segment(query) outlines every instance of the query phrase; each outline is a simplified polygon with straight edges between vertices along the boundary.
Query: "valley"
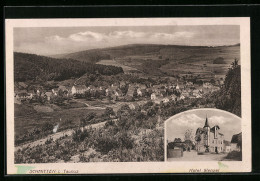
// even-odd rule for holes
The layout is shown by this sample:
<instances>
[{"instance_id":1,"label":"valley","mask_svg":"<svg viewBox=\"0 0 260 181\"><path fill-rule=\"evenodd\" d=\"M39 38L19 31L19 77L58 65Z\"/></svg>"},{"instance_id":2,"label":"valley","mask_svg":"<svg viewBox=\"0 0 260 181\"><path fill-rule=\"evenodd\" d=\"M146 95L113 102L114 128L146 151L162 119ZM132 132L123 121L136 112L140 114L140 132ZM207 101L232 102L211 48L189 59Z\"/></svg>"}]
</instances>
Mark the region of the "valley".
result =
<instances>
[{"instance_id":1,"label":"valley","mask_svg":"<svg viewBox=\"0 0 260 181\"><path fill-rule=\"evenodd\" d=\"M15 142L16 150L15 157L16 163L30 163L71 162L76 154L78 162L95 161L164 161L163 138L164 120L173 115L192 108L215 107L222 109L230 109L229 111L239 115L239 99L233 102L233 107L226 107L226 96L225 79L231 69L239 69L240 45L216 47L207 47L167 45L157 45L141 44L91 50L69 54L56 55L49 57L31 54L14 53L15 84L14 90L15 108ZM68 153L68 147L73 150ZM231 83L234 81L230 78ZM89 154L90 150L93 154Z\"/></svg>"}]
</instances>

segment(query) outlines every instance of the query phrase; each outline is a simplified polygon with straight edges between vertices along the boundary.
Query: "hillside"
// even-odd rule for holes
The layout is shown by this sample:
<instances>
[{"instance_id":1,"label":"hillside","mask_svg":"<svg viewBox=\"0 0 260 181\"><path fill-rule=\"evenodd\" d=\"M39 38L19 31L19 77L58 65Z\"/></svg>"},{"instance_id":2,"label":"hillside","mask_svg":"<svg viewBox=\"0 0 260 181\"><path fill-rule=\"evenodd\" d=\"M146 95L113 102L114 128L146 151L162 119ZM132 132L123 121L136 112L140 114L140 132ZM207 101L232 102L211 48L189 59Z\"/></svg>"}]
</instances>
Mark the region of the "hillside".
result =
<instances>
[{"instance_id":1,"label":"hillside","mask_svg":"<svg viewBox=\"0 0 260 181\"><path fill-rule=\"evenodd\" d=\"M119 73L123 73L123 69L121 67L117 67L108 65L100 65L91 63L81 62L77 60L69 59L59 59L42 56L37 55L33 54L20 53L14 52L14 77L15 81L39 80L64 80L75 77L79 77L87 73L92 74L98 72L104 75L115 75Z\"/></svg>"},{"instance_id":2,"label":"hillside","mask_svg":"<svg viewBox=\"0 0 260 181\"><path fill-rule=\"evenodd\" d=\"M67 54L54 55L51 57L58 58L65 58L69 59L69 58L81 61L90 62L95 63L103 59L109 59L118 58L122 59L126 58L131 59L163 59L180 60L187 59L193 57L202 57L206 55L206 58L213 54L218 54L218 57L228 58L225 55L229 54L235 50L235 54L240 49L240 45L238 44L230 46L209 47L205 46L191 46L169 45L145 44L132 44L128 45L106 48L100 49L95 49L83 51ZM226 63L230 63L234 59L233 55L231 61Z\"/></svg>"},{"instance_id":3,"label":"hillside","mask_svg":"<svg viewBox=\"0 0 260 181\"><path fill-rule=\"evenodd\" d=\"M76 60L88 62L92 62L94 63L100 61L98 60L107 59L112 59L116 57L122 57L126 56L143 54L147 53L156 52L160 50L164 45L142 45L135 44L131 45L127 45L115 47L100 49L94 49L83 51L73 53L65 54L60 54L51 56L51 57L56 58L71 58Z\"/></svg>"}]
</instances>

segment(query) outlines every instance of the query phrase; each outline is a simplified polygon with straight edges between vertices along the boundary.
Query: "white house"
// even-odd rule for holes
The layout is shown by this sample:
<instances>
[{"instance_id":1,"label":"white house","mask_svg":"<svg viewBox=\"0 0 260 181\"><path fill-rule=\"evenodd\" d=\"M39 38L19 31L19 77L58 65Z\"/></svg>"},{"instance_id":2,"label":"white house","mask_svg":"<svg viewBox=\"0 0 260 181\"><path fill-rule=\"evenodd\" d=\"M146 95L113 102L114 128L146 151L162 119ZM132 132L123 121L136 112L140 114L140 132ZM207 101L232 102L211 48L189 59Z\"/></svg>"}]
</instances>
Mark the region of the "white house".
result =
<instances>
[{"instance_id":1,"label":"white house","mask_svg":"<svg viewBox=\"0 0 260 181\"><path fill-rule=\"evenodd\" d=\"M58 88L54 88L53 87L52 92L56 97L58 94L59 89Z\"/></svg>"},{"instance_id":2,"label":"white house","mask_svg":"<svg viewBox=\"0 0 260 181\"><path fill-rule=\"evenodd\" d=\"M185 97L186 96L182 95L180 97L181 101L183 99L185 99Z\"/></svg>"},{"instance_id":3,"label":"white house","mask_svg":"<svg viewBox=\"0 0 260 181\"><path fill-rule=\"evenodd\" d=\"M71 90L71 93L74 94L83 94L87 91L87 87L84 85L74 85Z\"/></svg>"},{"instance_id":4,"label":"white house","mask_svg":"<svg viewBox=\"0 0 260 181\"><path fill-rule=\"evenodd\" d=\"M186 85L188 86L192 86L193 84L193 82L187 82Z\"/></svg>"},{"instance_id":5,"label":"white house","mask_svg":"<svg viewBox=\"0 0 260 181\"><path fill-rule=\"evenodd\" d=\"M177 100L177 96L174 94L173 94L170 96L172 100L176 101Z\"/></svg>"},{"instance_id":6,"label":"white house","mask_svg":"<svg viewBox=\"0 0 260 181\"><path fill-rule=\"evenodd\" d=\"M38 88L37 90L37 95L40 95L41 93L41 92Z\"/></svg>"},{"instance_id":7,"label":"white house","mask_svg":"<svg viewBox=\"0 0 260 181\"><path fill-rule=\"evenodd\" d=\"M206 88L211 88L212 86L212 84L208 82L204 83L203 82L203 87Z\"/></svg>"},{"instance_id":8,"label":"white house","mask_svg":"<svg viewBox=\"0 0 260 181\"><path fill-rule=\"evenodd\" d=\"M45 95L48 101L50 101L51 98L53 94L52 92L46 92Z\"/></svg>"},{"instance_id":9,"label":"white house","mask_svg":"<svg viewBox=\"0 0 260 181\"><path fill-rule=\"evenodd\" d=\"M33 98L33 94L32 93L22 92L20 94L19 92L16 96L17 99L21 100L32 99Z\"/></svg>"},{"instance_id":10,"label":"white house","mask_svg":"<svg viewBox=\"0 0 260 181\"><path fill-rule=\"evenodd\" d=\"M229 141L224 140L223 144L224 142L224 152L228 153L229 152L231 151L231 146Z\"/></svg>"},{"instance_id":11,"label":"white house","mask_svg":"<svg viewBox=\"0 0 260 181\"><path fill-rule=\"evenodd\" d=\"M114 92L115 96L117 96L118 98L119 94L117 91L116 91Z\"/></svg>"},{"instance_id":12,"label":"white house","mask_svg":"<svg viewBox=\"0 0 260 181\"><path fill-rule=\"evenodd\" d=\"M201 94L197 94L196 97L197 98L202 98L202 95Z\"/></svg>"},{"instance_id":13,"label":"white house","mask_svg":"<svg viewBox=\"0 0 260 181\"><path fill-rule=\"evenodd\" d=\"M163 103L165 103L169 102L169 98L165 97L167 98L163 98Z\"/></svg>"},{"instance_id":14,"label":"white house","mask_svg":"<svg viewBox=\"0 0 260 181\"><path fill-rule=\"evenodd\" d=\"M176 90L179 90L180 88L178 84L177 83Z\"/></svg>"},{"instance_id":15,"label":"white house","mask_svg":"<svg viewBox=\"0 0 260 181\"><path fill-rule=\"evenodd\" d=\"M138 96L142 96L142 92L140 88L137 89L137 94Z\"/></svg>"},{"instance_id":16,"label":"white house","mask_svg":"<svg viewBox=\"0 0 260 181\"><path fill-rule=\"evenodd\" d=\"M156 99L156 95L157 94L153 93L151 95L151 100L155 100Z\"/></svg>"}]
</instances>

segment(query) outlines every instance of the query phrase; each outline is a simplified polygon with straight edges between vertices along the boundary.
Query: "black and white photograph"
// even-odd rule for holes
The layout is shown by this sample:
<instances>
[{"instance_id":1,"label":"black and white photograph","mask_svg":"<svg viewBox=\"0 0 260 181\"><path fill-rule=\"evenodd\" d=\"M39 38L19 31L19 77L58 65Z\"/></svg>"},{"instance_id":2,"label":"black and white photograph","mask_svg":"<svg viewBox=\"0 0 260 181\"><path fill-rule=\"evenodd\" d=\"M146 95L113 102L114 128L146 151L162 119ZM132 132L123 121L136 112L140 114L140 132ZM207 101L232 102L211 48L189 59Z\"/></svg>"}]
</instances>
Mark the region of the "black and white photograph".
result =
<instances>
[{"instance_id":1,"label":"black and white photograph","mask_svg":"<svg viewBox=\"0 0 260 181\"><path fill-rule=\"evenodd\" d=\"M144 20L150 22L142 25L142 19L133 20L129 19L128 25L121 20L113 20L117 23L112 24L113 19L107 21L100 19L96 25L93 20L79 20L79 22L92 22L87 24L81 23L78 26L53 22L52 26L38 22L37 26L30 26L26 24L15 24L12 29L12 37L10 46L10 66L14 68L9 79L13 89L11 101L13 109L12 118L9 124L13 141L7 141L13 148L12 164L22 164L31 165L44 164L96 163L108 162L129 163L173 163L183 161L242 161L242 128L241 117L243 113L241 101L241 79L243 70L241 56L241 26L237 23L217 23L199 24L191 18L179 24L170 22L160 25L161 21L155 19L158 24L153 24L152 19ZM198 110L190 114L184 112L192 109ZM71 24L76 21L70 20ZM180 116L175 118L176 113ZM211 110L202 111L207 108Z\"/></svg>"},{"instance_id":2,"label":"black and white photograph","mask_svg":"<svg viewBox=\"0 0 260 181\"><path fill-rule=\"evenodd\" d=\"M167 161L242 161L242 141L241 122L241 118L238 117L227 112L216 109L195 109L195 110L184 112L178 115L174 116L166 121L166 128L167 150Z\"/></svg>"}]
</instances>

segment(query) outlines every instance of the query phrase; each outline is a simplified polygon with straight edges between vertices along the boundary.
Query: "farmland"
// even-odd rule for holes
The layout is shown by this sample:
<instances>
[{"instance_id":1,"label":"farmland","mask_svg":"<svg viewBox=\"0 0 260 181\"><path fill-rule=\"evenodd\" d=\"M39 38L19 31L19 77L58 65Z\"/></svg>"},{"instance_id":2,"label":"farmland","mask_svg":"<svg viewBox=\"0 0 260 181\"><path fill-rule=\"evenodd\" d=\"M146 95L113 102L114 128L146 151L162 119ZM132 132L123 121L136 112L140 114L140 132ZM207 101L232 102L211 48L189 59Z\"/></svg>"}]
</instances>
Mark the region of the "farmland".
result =
<instances>
[{"instance_id":1,"label":"farmland","mask_svg":"<svg viewBox=\"0 0 260 181\"><path fill-rule=\"evenodd\" d=\"M159 67L154 67L157 68L157 72L160 71L161 75L165 75L172 76L177 75L181 77L186 75L193 76L197 76L203 80L209 80L215 77L219 78L224 77L232 61L236 58L240 59L240 46L236 45L236 46L210 47L179 47L175 48L169 47L163 48L158 52L150 53L143 55L137 55L121 57L116 59L117 62L124 65L135 68L141 71L144 69L142 68L148 64L143 63L146 62L151 65L159 61L163 61L168 60L167 63L163 64ZM221 64L215 64L213 63L215 59L220 57L224 59L225 63Z\"/></svg>"}]
</instances>

